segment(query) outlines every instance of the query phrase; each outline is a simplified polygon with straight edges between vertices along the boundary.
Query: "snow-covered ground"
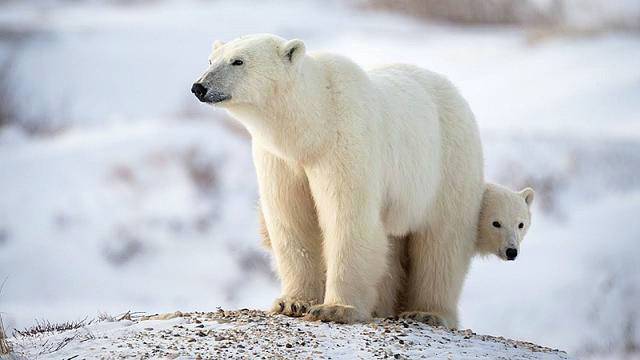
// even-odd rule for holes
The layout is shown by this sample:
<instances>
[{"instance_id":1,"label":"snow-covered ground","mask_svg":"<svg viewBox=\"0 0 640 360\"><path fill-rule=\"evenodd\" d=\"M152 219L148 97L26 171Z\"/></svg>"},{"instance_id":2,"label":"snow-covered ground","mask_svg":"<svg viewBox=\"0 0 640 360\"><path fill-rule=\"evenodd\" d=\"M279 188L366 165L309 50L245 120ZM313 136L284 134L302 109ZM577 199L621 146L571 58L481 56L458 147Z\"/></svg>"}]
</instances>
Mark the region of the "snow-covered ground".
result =
<instances>
[{"instance_id":1,"label":"snow-covered ground","mask_svg":"<svg viewBox=\"0 0 640 360\"><path fill-rule=\"evenodd\" d=\"M26 359L91 359L95 358L190 359L377 359L389 358L394 359L442 358L455 359L568 359L566 352L543 347L530 343L474 334L472 331L451 331L410 321L380 319L368 324L345 325L305 321L280 315L269 315L256 310L226 311L220 309L211 312L189 313L174 312L157 315L95 322L84 326L63 331L52 330L19 335L14 340L14 351Z\"/></svg>"},{"instance_id":2,"label":"snow-covered ground","mask_svg":"<svg viewBox=\"0 0 640 360\"><path fill-rule=\"evenodd\" d=\"M526 31L506 28L464 28L425 24L399 16L367 12L335 3L307 2L144 2L139 5L116 6L87 3L54 2L36 7L16 1L0 7L0 29L31 29L33 35L13 49L0 35L0 59L13 58L11 93L23 116L66 125L67 131L32 138L11 127L0 131L0 280L7 279L0 295L0 313L8 328L29 326L35 318L56 321L96 316L97 312L211 310L217 306L267 308L278 292L278 283L269 269L269 256L260 248L254 211L257 193L248 137L222 113L203 106L189 94L190 84L204 68L212 40L227 40L246 33L265 32L304 39L309 50L330 50L345 54L366 67L389 62L409 62L446 74L457 84L476 114L484 140L487 178L517 188L529 185L537 189L532 226L517 261L507 263L494 258L476 260L469 275L461 303L462 326L478 332L509 337L564 349L577 356L621 356L640 347L640 243L640 68L640 36L616 32L586 37L552 37L531 44Z\"/></svg>"}]
</instances>

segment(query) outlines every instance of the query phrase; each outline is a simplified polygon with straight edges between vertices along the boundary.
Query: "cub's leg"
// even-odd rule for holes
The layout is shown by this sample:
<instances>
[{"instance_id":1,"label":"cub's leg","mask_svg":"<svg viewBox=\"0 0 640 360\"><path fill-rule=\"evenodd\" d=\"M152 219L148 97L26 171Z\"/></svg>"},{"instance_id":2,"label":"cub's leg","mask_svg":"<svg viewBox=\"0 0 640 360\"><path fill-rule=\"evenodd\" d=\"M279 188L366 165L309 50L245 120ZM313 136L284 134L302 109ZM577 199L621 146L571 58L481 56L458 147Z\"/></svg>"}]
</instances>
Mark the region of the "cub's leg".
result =
<instances>
[{"instance_id":1,"label":"cub's leg","mask_svg":"<svg viewBox=\"0 0 640 360\"><path fill-rule=\"evenodd\" d=\"M404 302L404 290L406 287L406 271L405 267L407 262L405 260L407 256L406 250L407 244L407 237L389 237L388 271L383 276L378 287L378 301L373 314L374 317L383 317L383 318L396 316L401 306Z\"/></svg>"},{"instance_id":2,"label":"cub's leg","mask_svg":"<svg viewBox=\"0 0 640 360\"><path fill-rule=\"evenodd\" d=\"M458 328L458 302L473 250L473 242L475 238L475 229L465 226L465 222L460 222L458 228L453 224L443 221L432 226L429 230L411 235L408 245L409 262L406 311L399 317L410 318L436 326L444 326L450 328Z\"/></svg>"},{"instance_id":3,"label":"cub's leg","mask_svg":"<svg viewBox=\"0 0 640 360\"><path fill-rule=\"evenodd\" d=\"M305 173L300 169L254 144L253 150L254 160L258 176L261 209L275 260L276 269L281 281L281 295L274 303L272 311L291 316L303 316L312 305L322 303L323 299L325 277L322 256L322 237L308 183Z\"/></svg>"}]
</instances>

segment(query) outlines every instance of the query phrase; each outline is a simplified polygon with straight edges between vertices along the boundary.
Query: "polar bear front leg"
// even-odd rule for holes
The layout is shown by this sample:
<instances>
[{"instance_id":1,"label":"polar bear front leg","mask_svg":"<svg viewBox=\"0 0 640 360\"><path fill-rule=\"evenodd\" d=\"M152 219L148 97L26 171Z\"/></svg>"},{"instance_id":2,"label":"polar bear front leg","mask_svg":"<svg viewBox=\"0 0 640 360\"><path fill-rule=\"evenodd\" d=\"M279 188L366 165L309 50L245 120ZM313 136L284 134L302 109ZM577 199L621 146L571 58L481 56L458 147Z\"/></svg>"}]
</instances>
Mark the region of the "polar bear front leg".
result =
<instances>
[{"instance_id":1,"label":"polar bear front leg","mask_svg":"<svg viewBox=\"0 0 640 360\"><path fill-rule=\"evenodd\" d=\"M302 170L262 149L254 144L253 150L259 185L261 207L274 255L276 268L281 281L281 295L274 303L272 311L290 316L303 316L312 305L322 303L324 290L324 267L322 259L322 237L306 176Z\"/></svg>"},{"instance_id":2,"label":"polar bear front leg","mask_svg":"<svg viewBox=\"0 0 640 360\"><path fill-rule=\"evenodd\" d=\"M367 176L353 176L344 173L323 169L326 171L308 171L309 181L317 208L319 220L324 236L324 256L327 270L325 295L323 304L312 307L307 318L311 320L331 321L339 323L350 323L370 320L378 296L377 287L387 267L387 253L388 241L381 222L379 206L366 181Z\"/></svg>"}]
</instances>

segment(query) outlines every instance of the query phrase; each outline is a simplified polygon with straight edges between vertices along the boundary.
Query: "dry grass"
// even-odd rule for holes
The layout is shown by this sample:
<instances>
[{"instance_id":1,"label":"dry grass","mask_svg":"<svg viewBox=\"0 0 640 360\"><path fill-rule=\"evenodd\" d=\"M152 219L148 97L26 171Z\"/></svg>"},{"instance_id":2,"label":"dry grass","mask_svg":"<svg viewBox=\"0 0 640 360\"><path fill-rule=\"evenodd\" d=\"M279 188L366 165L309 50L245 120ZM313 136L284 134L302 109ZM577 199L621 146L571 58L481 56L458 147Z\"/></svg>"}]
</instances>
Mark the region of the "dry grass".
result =
<instances>
[{"instance_id":1,"label":"dry grass","mask_svg":"<svg viewBox=\"0 0 640 360\"><path fill-rule=\"evenodd\" d=\"M12 352L12 348L10 343L8 342L1 314L0 315L0 355L6 355ZM2 290L6 281L6 277L0 285L0 295L2 292Z\"/></svg>"},{"instance_id":2,"label":"dry grass","mask_svg":"<svg viewBox=\"0 0 640 360\"><path fill-rule=\"evenodd\" d=\"M2 319L1 314L0 317L0 355L6 355L10 353L11 353L12 349L11 345L7 340L7 338Z\"/></svg>"},{"instance_id":3,"label":"dry grass","mask_svg":"<svg viewBox=\"0 0 640 360\"><path fill-rule=\"evenodd\" d=\"M558 24L551 26L546 26L532 27L527 30L526 37L527 44L535 46L545 42L560 39L558 38L570 39L593 38L607 33L613 31L631 33L636 33L640 32L640 18L636 23L620 20L612 20L595 25L576 26L564 24Z\"/></svg>"},{"instance_id":4,"label":"dry grass","mask_svg":"<svg viewBox=\"0 0 640 360\"><path fill-rule=\"evenodd\" d=\"M487 24L546 24L557 23L563 16L560 0L553 1L551 6L543 11L534 5L528 0L371 0L366 4L375 9L385 9L405 13L416 17L450 22L464 25Z\"/></svg>"},{"instance_id":5,"label":"dry grass","mask_svg":"<svg viewBox=\"0 0 640 360\"><path fill-rule=\"evenodd\" d=\"M16 352L20 354L22 348L29 347L31 352L37 353L37 356L48 354L58 351L74 341L83 342L95 339L95 336L84 327L94 322L94 319L87 322L86 318L79 321L72 321L61 323L52 323L48 321L36 321L36 324L23 330L14 330L14 337L20 337L17 343L19 348ZM48 338L42 342L42 338L53 333L64 333L64 336L58 338Z\"/></svg>"},{"instance_id":6,"label":"dry grass","mask_svg":"<svg viewBox=\"0 0 640 360\"><path fill-rule=\"evenodd\" d=\"M9 125L15 117L15 109L13 105L12 97L11 92L9 86L9 76L11 68L11 61L6 61L0 64L0 128Z\"/></svg>"},{"instance_id":7,"label":"dry grass","mask_svg":"<svg viewBox=\"0 0 640 360\"><path fill-rule=\"evenodd\" d=\"M197 147L190 147L182 156L182 161L192 183L201 193L206 194L214 193L218 188L219 181L217 171L218 164L216 163L215 159L210 156Z\"/></svg>"},{"instance_id":8,"label":"dry grass","mask_svg":"<svg viewBox=\"0 0 640 360\"><path fill-rule=\"evenodd\" d=\"M146 248L144 239L139 236L136 232L126 227L122 226L117 228L113 240L105 244L103 251L103 255L109 263L115 266L122 266L129 263L137 257L145 253L147 249Z\"/></svg>"},{"instance_id":9,"label":"dry grass","mask_svg":"<svg viewBox=\"0 0 640 360\"><path fill-rule=\"evenodd\" d=\"M22 330L14 329L14 336L23 336L21 337L35 336L46 333L55 332L60 332L77 329L81 328L94 322L94 320L87 321L87 317L83 319L78 321L69 321L62 323L52 323L46 320L40 321L36 320L35 324L30 327L26 328Z\"/></svg>"},{"instance_id":10,"label":"dry grass","mask_svg":"<svg viewBox=\"0 0 640 360\"><path fill-rule=\"evenodd\" d=\"M401 13L425 20L431 20L448 22L458 25L511 25L520 26L528 30L526 37L528 44L535 45L541 42L558 38L576 38L591 37L612 31L636 34L640 31L640 14L634 13L611 14L606 11L607 3L603 0L596 4L596 8L586 9L578 4L564 0L550 0L545 6L533 0L365 0L362 7L366 8L386 10ZM572 15L580 13L581 9L594 19L580 24L572 20ZM598 11L597 6L601 7L603 11Z\"/></svg>"}]
</instances>

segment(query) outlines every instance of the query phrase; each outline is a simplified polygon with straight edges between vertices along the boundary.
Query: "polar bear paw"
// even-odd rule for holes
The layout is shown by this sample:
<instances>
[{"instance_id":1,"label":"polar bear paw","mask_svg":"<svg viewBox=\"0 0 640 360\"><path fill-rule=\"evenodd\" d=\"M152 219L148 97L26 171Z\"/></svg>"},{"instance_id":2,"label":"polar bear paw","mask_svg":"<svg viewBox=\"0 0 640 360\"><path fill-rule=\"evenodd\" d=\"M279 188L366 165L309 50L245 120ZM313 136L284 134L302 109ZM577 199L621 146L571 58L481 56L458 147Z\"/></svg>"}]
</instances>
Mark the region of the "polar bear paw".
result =
<instances>
[{"instance_id":1,"label":"polar bear paw","mask_svg":"<svg viewBox=\"0 0 640 360\"><path fill-rule=\"evenodd\" d=\"M333 304L320 304L312 307L305 318L307 320L313 321L332 322L346 324L365 321L367 318L357 311L353 306Z\"/></svg>"},{"instance_id":2,"label":"polar bear paw","mask_svg":"<svg viewBox=\"0 0 640 360\"><path fill-rule=\"evenodd\" d=\"M304 316L307 312L316 302L312 300L304 300L284 297L284 298L277 298L272 307L271 312L275 314L281 314L293 317L299 317Z\"/></svg>"},{"instance_id":3,"label":"polar bear paw","mask_svg":"<svg viewBox=\"0 0 640 360\"><path fill-rule=\"evenodd\" d=\"M409 319L427 324L434 327L449 327L446 320L440 316L436 314L431 312L415 311L408 311L400 314L399 318L405 319Z\"/></svg>"}]
</instances>

